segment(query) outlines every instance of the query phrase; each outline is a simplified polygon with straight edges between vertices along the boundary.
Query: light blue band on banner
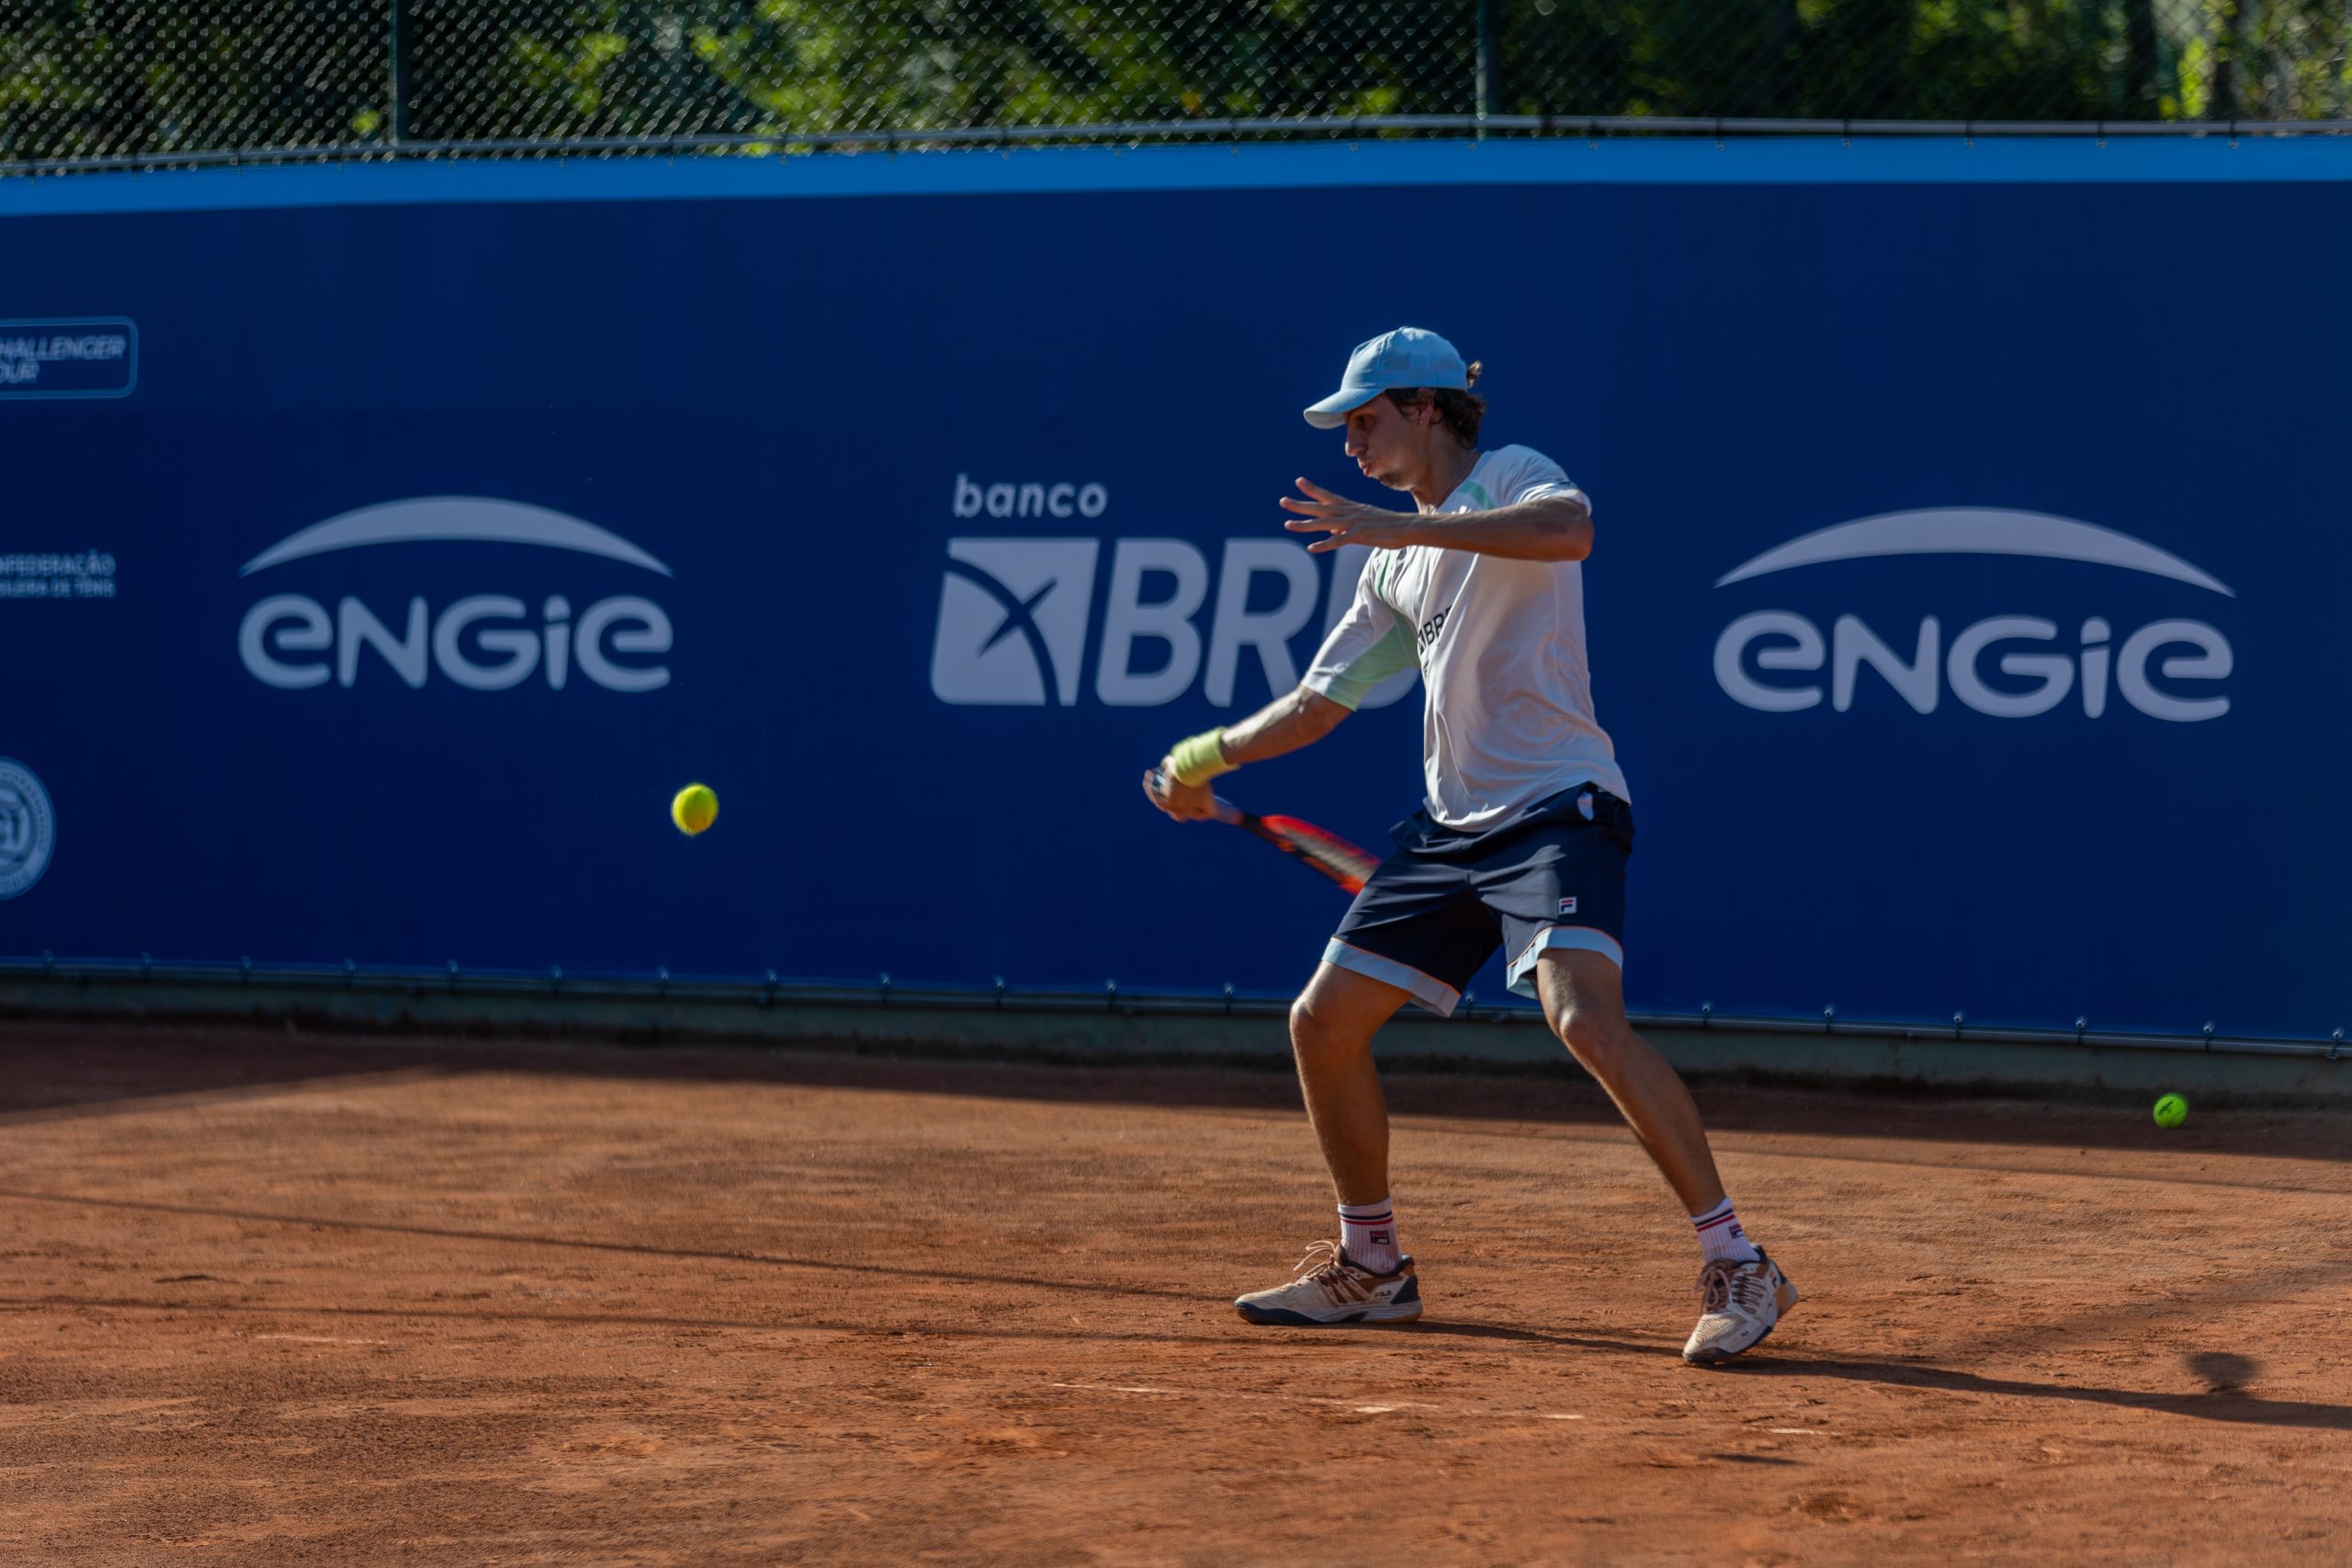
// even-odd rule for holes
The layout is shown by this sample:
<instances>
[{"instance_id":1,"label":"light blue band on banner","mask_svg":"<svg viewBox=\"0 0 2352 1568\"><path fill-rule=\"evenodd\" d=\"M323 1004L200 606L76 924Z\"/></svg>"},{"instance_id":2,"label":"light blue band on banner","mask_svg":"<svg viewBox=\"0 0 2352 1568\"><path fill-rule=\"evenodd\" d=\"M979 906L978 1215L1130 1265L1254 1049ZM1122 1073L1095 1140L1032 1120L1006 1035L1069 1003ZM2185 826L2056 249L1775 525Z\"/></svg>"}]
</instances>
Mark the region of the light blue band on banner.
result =
<instances>
[{"instance_id":1,"label":"light blue band on banner","mask_svg":"<svg viewBox=\"0 0 2352 1568\"><path fill-rule=\"evenodd\" d=\"M2031 184L2352 182L2352 137L2174 137L1861 138L1750 136L1394 141L1340 143L1246 142L1208 146L1057 147L811 153L755 157L713 153L580 157L421 159L0 177L0 217L349 206L585 201L735 199L1489 185L1672 185Z\"/></svg>"}]
</instances>

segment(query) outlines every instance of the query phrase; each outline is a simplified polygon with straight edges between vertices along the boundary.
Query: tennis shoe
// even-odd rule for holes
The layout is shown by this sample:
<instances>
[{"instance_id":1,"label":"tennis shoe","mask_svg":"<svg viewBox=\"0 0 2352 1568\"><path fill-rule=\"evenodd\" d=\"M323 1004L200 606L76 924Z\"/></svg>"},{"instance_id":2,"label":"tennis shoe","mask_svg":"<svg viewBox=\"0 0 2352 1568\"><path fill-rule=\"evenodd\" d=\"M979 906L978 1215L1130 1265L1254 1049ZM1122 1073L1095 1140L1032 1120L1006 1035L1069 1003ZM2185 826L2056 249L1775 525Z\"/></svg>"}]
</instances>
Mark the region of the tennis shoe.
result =
<instances>
[{"instance_id":1,"label":"tennis shoe","mask_svg":"<svg viewBox=\"0 0 2352 1568\"><path fill-rule=\"evenodd\" d=\"M1682 1353L1687 1361L1702 1364L1725 1361L1749 1349L1763 1339L1800 1298L1796 1288L1761 1249L1754 1260L1712 1259L1703 1266L1694 1291L1702 1302L1702 1313Z\"/></svg>"},{"instance_id":2,"label":"tennis shoe","mask_svg":"<svg viewBox=\"0 0 2352 1568\"><path fill-rule=\"evenodd\" d=\"M1338 1242L1321 1241L1312 1244L1288 1284L1242 1295L1233 1303L1242 1318L1253 1324L1314 1326L1414 1321L1423 1311L1412 1258L1405 1257L1395 1272L1378 1275L1350 1259Z\"/></svg>"}]
</instances>

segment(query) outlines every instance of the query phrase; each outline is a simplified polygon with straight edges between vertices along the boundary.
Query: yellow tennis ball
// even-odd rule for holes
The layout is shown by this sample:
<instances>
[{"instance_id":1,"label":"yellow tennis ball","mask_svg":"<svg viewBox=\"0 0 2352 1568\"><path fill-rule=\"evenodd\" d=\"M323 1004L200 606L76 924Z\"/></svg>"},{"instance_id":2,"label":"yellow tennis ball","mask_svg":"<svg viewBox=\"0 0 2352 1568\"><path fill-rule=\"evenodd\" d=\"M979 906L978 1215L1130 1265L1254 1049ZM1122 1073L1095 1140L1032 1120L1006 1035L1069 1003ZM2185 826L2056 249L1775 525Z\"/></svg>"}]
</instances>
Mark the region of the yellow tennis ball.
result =
<instances>
[{"instance_id":1,"label":"yellow tennis ball","mask_svg":"<svg viewBox=\"0 0 2352 1568\"><path fill-rule=\"evenodd\" d=\"M708 786L698 783L690 784L678 792L672 804L671 815L677 828L689 836L700 834L712 825L718 813L718 802L715 794Z\"/></svg>"},{"instance_id":2,"label":"yellow tennis ball","mask_svg":"<svg viewBox=\"0 0 2352 1568\"><path fill-rule=\"evenodd\" d=\"M2155 1101L2153 1111L2154 1119L2158 1125L2168 1129L2179 1126L2186 1121L2188 1111L2188 1102L2177 1093L2167 1093Z\"/></svg>"}]
</instances>

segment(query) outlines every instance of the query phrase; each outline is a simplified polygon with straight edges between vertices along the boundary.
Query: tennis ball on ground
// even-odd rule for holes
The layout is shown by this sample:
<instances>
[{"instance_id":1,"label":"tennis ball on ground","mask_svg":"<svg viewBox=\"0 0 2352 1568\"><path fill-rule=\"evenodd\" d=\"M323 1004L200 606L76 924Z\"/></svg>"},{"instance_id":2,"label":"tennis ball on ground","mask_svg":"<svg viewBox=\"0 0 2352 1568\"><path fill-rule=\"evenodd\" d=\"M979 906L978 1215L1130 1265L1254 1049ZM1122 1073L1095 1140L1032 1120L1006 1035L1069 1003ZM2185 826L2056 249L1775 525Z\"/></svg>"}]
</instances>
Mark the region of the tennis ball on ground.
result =
<instances>
[{"instance_id":1,"label":"tennis ball on ground","mask_svg":"<svg viewBox=\"0 0 2352 1568\"><path fill-rule=\"evenodd\" d=\"M2155 1100L2153 1111L2154 1120L2160 1127L2172 1128L2179 1126L2186 1121L2188 1111L2188 1102L2179 1094L2168 1093Z\"/></svg>"},{"instance_id":2,"label":"tennis ball on ground","mask_svg":"<svg viewBox=\"0 0 2352 1568\"><path fill-rule=\"evenodd\" d=\"M715 794L708 786L697 783L687 785L674 796L671 809L673 820L681 831L690 836L700 834L712 825L718 813L718 802Z\"/></svg>"}]
</instances>

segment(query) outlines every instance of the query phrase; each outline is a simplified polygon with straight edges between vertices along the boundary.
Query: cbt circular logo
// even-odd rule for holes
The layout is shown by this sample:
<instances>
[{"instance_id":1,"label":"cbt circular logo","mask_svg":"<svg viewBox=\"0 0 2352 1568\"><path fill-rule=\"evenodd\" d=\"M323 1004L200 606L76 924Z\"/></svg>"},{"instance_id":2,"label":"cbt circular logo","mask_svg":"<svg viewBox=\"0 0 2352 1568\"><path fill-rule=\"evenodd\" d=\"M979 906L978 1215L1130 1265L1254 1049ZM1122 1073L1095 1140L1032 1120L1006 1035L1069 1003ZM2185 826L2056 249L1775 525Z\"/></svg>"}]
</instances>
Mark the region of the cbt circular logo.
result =
<instances>
[{"instance_id":1,"label":"cbt circular logo","mask_svg":"<svg viewBox=\"0 0 2352 1568\"><path fill-rule=\"evenodd\" d=\"M54 844L54 816L51 802L39 779L28 768L11 759L0 758L0 899L13 897L32 887L45 870Z\"/></svg>"}]
</instances>

